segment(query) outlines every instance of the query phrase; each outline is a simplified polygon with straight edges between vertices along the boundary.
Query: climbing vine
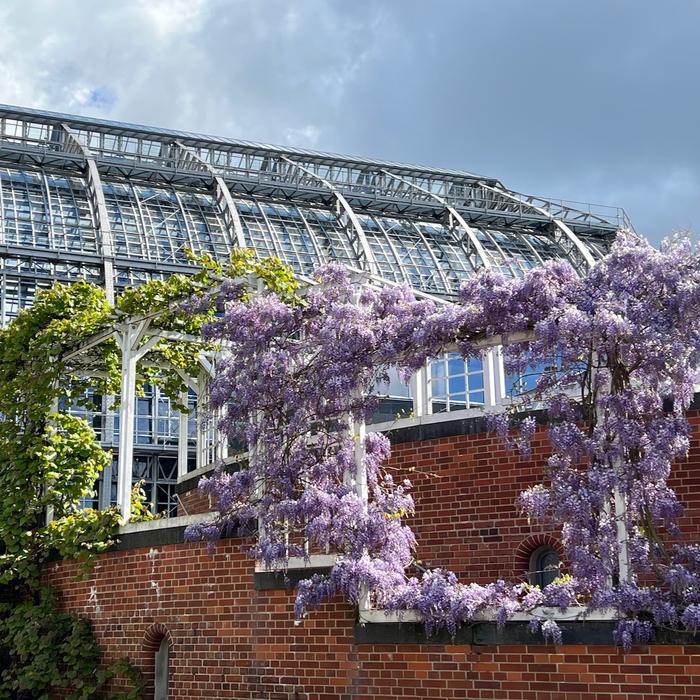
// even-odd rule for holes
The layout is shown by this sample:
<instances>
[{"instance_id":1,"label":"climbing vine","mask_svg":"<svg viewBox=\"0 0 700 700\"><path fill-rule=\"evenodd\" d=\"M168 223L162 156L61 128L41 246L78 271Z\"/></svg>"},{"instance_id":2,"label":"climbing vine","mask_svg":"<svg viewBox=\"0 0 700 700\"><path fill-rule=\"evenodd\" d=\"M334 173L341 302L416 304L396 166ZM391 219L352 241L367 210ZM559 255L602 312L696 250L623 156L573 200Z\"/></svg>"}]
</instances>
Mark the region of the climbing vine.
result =
<instances>
[{"instance_id":1,"label":"climbing vine","mask_svg":"<svg viewBox=\"0 0 700 700\"><path fill-rule=\"evenodd\" d=\"M115 697L103 694L105 685L115 673L132 678L133 689L126 697L140 697L141 687L137 672L123 659L95 674L101 654L88 622L62 611L42 582L40 571L49 558L56 555L81 561L81 575L88 573L95 555L114 544L120 517L116 508L101 511L81 508L81 500L91 497L97 478L111 458L99 443L91 426L83 418L70 414L69 406L86 402L87 390L106 395L118 395L121 372L119 345L108 331L137 317L149 320L154 328L186 334L160 340L150 351L138 385L158 384L177 406L185 386L181 375L195 373L202 345L198 338L202 324L214 317L227 293L244 298L251 274L266 280L271 289L286 299L295 286L292 274L277 261L259 261L250 253L238 250L225 267L206 257L197 259L199 270L191 276L174 275L165 281L152 281L134 289L126 289L112 309L102 289L86 282L56 286L38 294L34 304L0 332L0 584L8 601L0 606L0 698L45 698L58 689L71 698ZM132 495L132 512L136 520L150 518L139 484ZM105 336L83 352L75 352L87 338Z\"/></svg>"},{"instance_id":2,"label":"climbing vine","mask_svg":"<svg viewBox=\"0 0 700 700\"><path fill-rule=\"evenodd\" d=\"M621 232L605 259L582 278L565 262L550 262L515 281L489 270L464 282L458 303L442 306L418 299L406 288L360 289L343 269L334 265L319 272L318 282L289 300L270 290L251 297L228 297L221 314L201 327L207 339L226 342L229 355L220 365L212 387L213 408L227 411L219 426L227 439L244 439L252 446L249 467L233 474L217 471L200 485L218 506L219 520L189 528L189 538L213 540L241 522L260 524L251 555L274 567L309 551L333 551L339 556L330 574L301 582L297 597L297 616L339 592L355 603L367 591L377 605L390 610L418 609L430 631L445 627L450 631L484 613L493 613L500 624L517 611L536 611L541 605L614 609L618 613L617 640L624 646L651 639L657 626L689 631L700 629L700 546L678 541L677 521L682 507L667 483L673 462L688 454L689 432L686 417L700 356L700 257L687 240L673 240L657 251L631 233ZM414 509L409 480L395 480L385 467L391 449L387 437L371 432L362 442L357 428L375 406L372 388L393 368L407 376L443 350L457 348L465 358L480 357L479 339L503 335L506 371L540 374L529 400L547 409L552 455L544 466L547 482L525 491L520 504L531 517L544 518L562 528L562 540L572 571L544 588L502 580L486 586L460 583L451 572L438 569L412 575L418 545L405 521ZM493 427L526 452L535 428L534 418L523 419L516 427L505 412L492 418ZM547 637L560 639L557 624L549 619L540 626ZM625 531L624 553L619 535L621 524ZM527 340L508 343L519 334ZM515 408L528 407L522 398Z\"/></svg>"}]
</instances>

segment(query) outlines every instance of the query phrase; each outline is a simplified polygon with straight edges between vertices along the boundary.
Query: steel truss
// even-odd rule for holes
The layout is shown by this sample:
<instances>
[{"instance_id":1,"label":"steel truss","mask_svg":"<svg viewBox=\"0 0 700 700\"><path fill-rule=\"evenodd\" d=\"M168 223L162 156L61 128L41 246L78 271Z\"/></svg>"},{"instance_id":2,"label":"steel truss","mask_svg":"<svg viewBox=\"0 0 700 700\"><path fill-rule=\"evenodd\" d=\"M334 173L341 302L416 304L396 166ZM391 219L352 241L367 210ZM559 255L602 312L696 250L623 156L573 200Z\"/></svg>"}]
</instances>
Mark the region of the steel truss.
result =
<instances>
[{"instance_id":1,"label":"steel truss","mask_svg":"<svg viewBox=\"0 0 700 700\"><path fill-rule=\"evenodd\" d=\"M336 211L344 225L357 268L378 271L358 214L398 217L445 223L452 237L463 247L472 269L491 264L474 228L526 231L553 241L578 269L591 263L584 243L579 240L580 235L606 242L620 227L631 227L623 209L577 205L513 193L496 179L463 172L339 156L311 151L132 125L0 105L0 162L76 174L86 178L101 242L106 274L116 264L100 181L123 181L212 192L223 217L230 247L245 245L243 230L234 199L241 196L287 202L300 206L323 206Z\"/></svg>"}]
</instances>

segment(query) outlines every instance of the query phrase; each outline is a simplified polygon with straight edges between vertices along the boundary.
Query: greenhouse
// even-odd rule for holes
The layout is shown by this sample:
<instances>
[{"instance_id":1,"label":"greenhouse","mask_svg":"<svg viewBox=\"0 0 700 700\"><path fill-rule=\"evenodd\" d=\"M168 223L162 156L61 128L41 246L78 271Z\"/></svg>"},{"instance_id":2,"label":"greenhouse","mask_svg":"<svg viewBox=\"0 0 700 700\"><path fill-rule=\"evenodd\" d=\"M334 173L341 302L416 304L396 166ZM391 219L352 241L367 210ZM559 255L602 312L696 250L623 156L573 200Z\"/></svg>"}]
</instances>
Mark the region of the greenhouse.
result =
<instances>
[{"instance_id":1,"label":"greenhouse","mask_svg":"<svg viewBox=\"0 0 700 700\"><path fill-rule=\"evenodd\" d=\"M0 183L2 276L0 282L0 321L5 325L43 289L58 281L90 280L104 287L111 302L125 287L195 269L187 251L225 261L233 249L251 248L261 257L276 256L303 278L325 263L339 262L381 285L407 284L418 293L449 300L455 298L461 282L483 267L516 277L550 259L565 259L582 273L604 255L617 229L630 226L623 210L546 199L510 191L500 180L471 173L357 158L14 107L2 106L0 110ZM412 388L395 381L379 389L387 395L374 418L378 423L413 411L415 415L474 410L503 401L527 384L529 378L506 376L496 348L481 362L464 363L457 356L434 362ZM135 400L132 468L133 478L144 480L153 511L172 512L176 508L177 444L185 427L158 387L149 387ZM104 507L117 501L117 462L125 447L120 440L120 418L109 396L93 395L91 405L74 408L89 418L105 446L113 449L116 462L105 470L94 504ZM190 418L189 470L203 466L194 446L195 417Z\"/></svg>"}]
</instances>

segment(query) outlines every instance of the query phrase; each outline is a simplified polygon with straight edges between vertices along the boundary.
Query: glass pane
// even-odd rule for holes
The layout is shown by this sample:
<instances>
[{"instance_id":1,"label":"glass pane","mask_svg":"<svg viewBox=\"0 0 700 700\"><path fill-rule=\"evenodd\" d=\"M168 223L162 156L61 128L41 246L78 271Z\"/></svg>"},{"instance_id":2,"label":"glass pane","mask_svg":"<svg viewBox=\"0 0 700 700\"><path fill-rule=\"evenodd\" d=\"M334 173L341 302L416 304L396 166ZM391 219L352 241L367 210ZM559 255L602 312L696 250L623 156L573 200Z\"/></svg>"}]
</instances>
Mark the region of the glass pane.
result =
<instances>
[{"instance_id":1,"label":"glass pane","mask_svg":"<svg viewBox=\"0 0 700 700\"><path fill-rule=\"evenodd\" d=\"M445 364L444 360L440 359L441 360L436 360L431 363L431 374L432 378L445 377Z\"/></svg>"},{"instance_id":2,"label":"glass pane","mask_svg":"<svg viewBox=\"0 0 700 700\"><path fill-rule=\"evenodd\" d=\"M431 392L434 397L440 396L444 396L446 393L446 381L443 379L436 379L431 382Z\"/></svg>"},{"instance_id":3,"label":"glass pane","mask_svg":"<svg viewBox=\"0 0 700 700\"><path fill-rule=\"evenodd\" d=\"M465 364L463 359L459 357L451 357L448 361L448 370L449 375L459 374L465 372Z\"/></svg>"},{"instance_id":4,"label":"glass pane","mask_svg":"<svg viewBox=\"0 0 700 700\"><path fill-rule=\"evenodd\" d=\"M468 360L468 370L471 374L471 372L479 372L483 370L483 361L479 358L470 357Z\"/></svg>"},{"instance_id":5,"label":"glass pane","mask_svg":"<svg viewBox=\"0 0 700 700\"><path fill-rule=\"evenodd\" d=\"M449 379L449 392L452 396L452 394L460 393L464 393L466 388L465 384L466 380L464 375L459 376L451 377Z\"/></svg>"},{"instance_id":6,"label":"glass pane","mask_svg":"<svg viewBox=\"0 0 700 700\"><path fill-rule=\"evenodd\" d=\"M469 382L469 391L479 390L483 390L484 382L483 373L469 375L468 384Z\"/></svg>"}]
</instances>

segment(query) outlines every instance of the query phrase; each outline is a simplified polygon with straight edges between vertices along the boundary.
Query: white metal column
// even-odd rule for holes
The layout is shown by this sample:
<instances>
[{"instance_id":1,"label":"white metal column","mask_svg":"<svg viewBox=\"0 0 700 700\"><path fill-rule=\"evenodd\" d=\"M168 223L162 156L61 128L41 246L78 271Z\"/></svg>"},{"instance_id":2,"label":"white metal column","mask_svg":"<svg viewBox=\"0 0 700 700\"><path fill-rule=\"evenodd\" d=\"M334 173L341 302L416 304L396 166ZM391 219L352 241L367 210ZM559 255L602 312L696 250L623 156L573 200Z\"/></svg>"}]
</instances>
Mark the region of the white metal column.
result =
<instances>
[{"instance_id":1,"label":"white metal column","mask_svg":"<svg viewBox=\"0 0 700 700\"><path fill-rule=\"evenodd\" d=\"M129 326L120 337L122 349L121 395L118 469L117 504L120 510L122 518L126 523L130 518L133 463L134 430L137 357L133 347L135 334L133 326Z\"/></svg>"},{"instance_id":2,"label":"white metal column","mask_svg":"<svg viewBox=\"0 0 700 700\"><path fill-rule=\"evenodd\" d=\"M159 337L152 337L139 346L149 325L149 321L141 321L136 323L128 324L120 331L118 338L122 353L120 423L118 467L117 503L124 523L129 521L131 513L131 498L133 463L135 405L135 392L138 361L159 341Z\"/></svg>"},{"instance_id":3,"label":"white metal column","mask_svg":"<svg viewBox=\"0 0 700 700\"><path fill-rule=\"evenodd\" d=\"M619 584L629 582L631 575L626 517L626 504L625 499L619 488L615 486L613 490L613 512L615 521L618 564L618 570ZM596 402L595 410L596 414L596 423L601 426L606 418L600 403ZM621 468L620 459L612 459L611 468L619 475ZM592 359L593 364L592 371L592 384L595 385L596 366L598 359L595 352ZM606 388L608 394L611 389L611 381Z\"/></svg>"},{"instance_id":4,"label":"white metal column","mask_svg":"<svg viewBox=\"0 0 700 700\"><path fill-rule=\"evenodd\" d=\"M178 478L184 477L188 471L188 433L189 415L183 411L180 411L178 421ZM188 399L189 395L187 390L180 393L180 403L184 406L188 406Z\"/></svg>"}]
</instances>

